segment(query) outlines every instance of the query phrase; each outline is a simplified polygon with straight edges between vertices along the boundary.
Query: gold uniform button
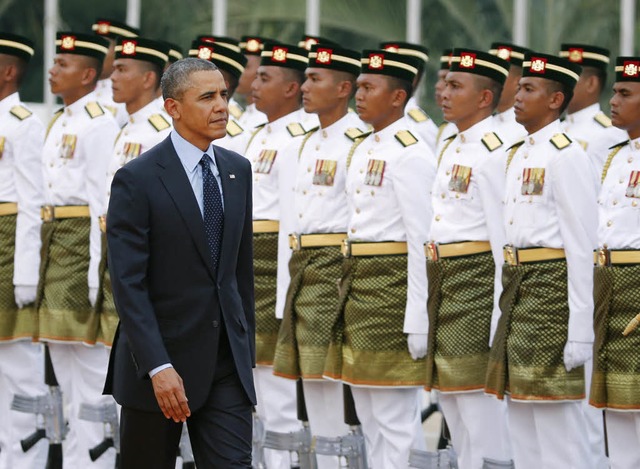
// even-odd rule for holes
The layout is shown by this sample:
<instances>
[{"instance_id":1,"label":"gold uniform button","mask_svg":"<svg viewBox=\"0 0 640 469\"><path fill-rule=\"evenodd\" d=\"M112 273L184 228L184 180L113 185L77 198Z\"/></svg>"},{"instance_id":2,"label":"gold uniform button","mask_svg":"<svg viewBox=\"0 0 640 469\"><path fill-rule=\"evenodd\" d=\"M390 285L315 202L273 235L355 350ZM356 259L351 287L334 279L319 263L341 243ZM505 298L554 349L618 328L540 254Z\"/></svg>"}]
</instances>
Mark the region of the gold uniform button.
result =
<instances>
[{"instance_id":1,"label":"gold uniform button","mask_svg":"<svg viewBox=\"0 0 640 469\"><path fill-rule=\"evenodd\" d=\"M261 142L262 145L265 145L266 144L266 140L264 138Z\"/></svg>"},{"instance_id":2,"label":"gold uniform button","mask_svg":"<svg viewBox=\"0 0 640 469\"><path fill-rule=\"evenodd\" d=\"M461 149L460 147L457 147L455 151L457 152L455 153L460 153Z\"/></svg>"},{"instance_id":3,"label":"gold uniform button","mask_svg":"<svg viewBox=\"0 0 640 469\"><path fill-rule=\"evenodd\" d=\"M299 218L302 218L303 216L303 215L301 212L299 215Z\"/></svg>"},{"instance_id":4,"label":"gold uniform button","mask_svg":"<svg viewBox=\"0 0 640 469\"><path fill-rule=\"evenodd\" d=\"M618 204L618 202L619 201L615 200L612 202L614 206Z\"/></svg>"},{"instance_id":5,"label":"gold uniform button","mask_svg":"<svg viewBox=\"0 0 640 469\"><path fill-rule=\"evenodd\" d=\"M359 172L361 173L359 174L361 174L365 173L364 172L363 168L362 170L361 168Z\"/></svg>"},{"instance_id":6,"label":"gold uniform button","mask_svg":"<svg viewBox=\"0 0 640 469\"><path fill-rule=\"evenodd\" d=\"M360 194L360 189L356 189L356 194Z\"/></svg>"},{"instance_id":7,"label":"gold uniform button","mask_svg":"<svg viewBox=\"0 0 640 469\"><path fill-rule=\"evenodd\" d=\"M441 197L443 200L446 196L445 193L441 193Z\"/></svg>"},{"instance_id":8,"label":"gold uniform button","mask_svg":"<svg viewBox=\"0 0 640 469\"><path fill-rule=\"evenodd\" d=\"M464 134L460 134L460 139L462 143L465 143L466 141L465 135Z\"/></svg>"},{"instance_id":9,"label":"gold uniform button","mask_svg":"<svg viewBox=\"0 0 640 469\"><path fill-rule=\"evenodd\" d=\"M380 138L379 135L376 134L374 138L375 142L380 142Z\"/></svg>"},{"instance_id":10,"label":"gold uniform button","mask_svg":"<svg viewBox=\"0 0 640 469\"><path fill-rule=\"evenodd\" d=\"M435 221L439 221L441 220L441 216L439 215L438 214L435 218Z\"/></svg>"},{"instance_id":11,"label":"gold uniform button","mask_svg":"<svg viewBox=\"0 0 640 469\"><path fill-rule=\"evenodd\" d=\"M351 233L356 233L356 229L355 228L351 228Z\"/></svg>"},{"instance_id":12,"label":"gold uniform button","mask_svg":"<svg viewBox=\"0 0 640 469\"><path fill-rule=\"evenodd\" d=\"M535 142L534 138L530 137L529 140L529 142L532 146L533 144L534 146Z\"/></svg>"},{"instance_id":13,"label":"gold uniform button","mask_svg":"<svg viewBox=\"0 0 640 469\"><path fill-rule=\"evenodd\" d=\"M308 167L307 170L308 174L309 173L312 171L311 167Z\"/></svg>"},{"instance_id":14,"label":"gold uniform button","mask_svg":"<svg viewBox=\"0 0 640 469\"><path fill-rule=\"evenodd\" d=\"M613 223L610 219L608 222L607 220L607 226L610 227L614 224Z\"/></svg>"},{"instance_id":15,"label":"gold uniform button","mask_svg":"<svg viewBox=\"0 0 640 469\"><path fill-rule=\"evenodd\" d=\"M631 205L634 207L638 206L637 205L637 201L633 200Z\"/></svg>"},{"instance_id":16,"label":"gold uniform button","mask_svg":"<svg viewBox=\"0 0 640 469\"><path fill-rule=\"evenodd\" d=\"M372 190L370 193L372 197L373 196L375 195L375 191Z\"/></svg>"},{"instance_id":17,"label":"gold uniform button","mask_svg":"<svg viewBox=\"0 0 640 469\"><path fill-rule=\"evenodd\" d=\"M455 196L456 199L460 199L458 198L460 197L458 193L456 193Z\"/></svg>"},{"instance_id":18,"label":"gold uniform button","mask_svg":"<svg viewBox=\"0 0 640 469\"><path fill-rule=\"evenodd\" d=\"M303 195L307 195L307 190L304 190L303 193Z\"/></svg>"},{"instance_id":19,"label":"gold uniform button","mask_svg":"<svg viewBox=\"0 0 640 469\"><path fill-rule=\"evenodd\" d=\"M623 179L625 178L620 178L619 181L620 184L623 184L625 180Z\"/></svg>"},{"instance_id":20,"label":"gold uniform button","mask_svg":"<svg viewBox=\"0 0 640 469\"><path fill-rule=\"evenodd\" d=\"M627 163L631 163L633 162L633 158L634 157L630 156L627 161L629 162Z\"/></svg>"},{"instance_id":21,"label":"gold uniform button","mask_svg":"<svg viewBox=\"0 0 640 469\"><path fill-rule=\"evenodd\" d=\"M451 172L448 170L446 172L447 177L448 176L449 176Z\"/></svg>"},{"instance_id":22,"label":"gold uniform button","mask_svg":"<svg viewBox=\"0 0 640 469\"><path fill-rule=\"evenodd\" d=\"M322 132L322 136L323 138L327 138L328 135L327 134L326 130L323 130Z\"/></svg>"},{"instance_id":23,"label":"gold uniform button","mask_svg":"<svg viewBox=\"0 0 640 469\"><path fill-rule=\"evenodd\" d=\"M360 214L361 210L358 208L355 209L356 214Z\"/></svg>"},{"instance_id":24,"label":"gold uniform button","mask_svg":"<svg viewBox=\"0 0 640 469\"><path fill-rule=\"evenodd\" d=\"M509 222L509 225L513 225L513 220L512 218Z\"/></svg>"},{"instance_id":25,"label":"gold uniform button","mask_svg":"<svg viewBox=\"0 0 640 469\"><path fill-rule=\"evenodd\" d=\"M373 150L371 149L369 150L368 151L369 156L370 155L373 154Z\"/></svg>"},{"instance_id":26,"label":"gold uniform button","mask_svg":"<svg viewBox=\"0 0 640 469\"><path fill-rule=\"evenodd\" d=\"M320 147L319 145L316 145L315 150L318 151L319 151Z\"/></svg>"}]
</instances>

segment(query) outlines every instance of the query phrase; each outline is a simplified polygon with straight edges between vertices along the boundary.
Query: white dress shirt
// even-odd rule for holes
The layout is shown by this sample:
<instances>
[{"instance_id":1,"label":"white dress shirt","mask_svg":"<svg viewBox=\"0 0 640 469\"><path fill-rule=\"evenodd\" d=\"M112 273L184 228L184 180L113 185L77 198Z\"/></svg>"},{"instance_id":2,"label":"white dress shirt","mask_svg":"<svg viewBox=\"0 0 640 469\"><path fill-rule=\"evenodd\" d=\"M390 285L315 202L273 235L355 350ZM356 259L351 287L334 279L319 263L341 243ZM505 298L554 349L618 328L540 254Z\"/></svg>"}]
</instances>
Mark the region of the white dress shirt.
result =
<instances>
[{"instance_id":1,"label":"white dress shirt","mask_svg":"<svg viewBox=\"0 0 640 469\"><path fill-rule=\"evenodd\" d=\"M18 117L31 112L23 106L17 91L0 101L0 202L14 202L18 204L16 227L13 284L23 286L36 286L38 282L41 244L40 231L41 222L40 209L43 202L42 189L42 152L45 128L36 115L32 114L22 118ZM18 115L11 114L13 109Z\"/></svg>"},{"instance_id":2,"label":"white dress shirt","mask_svg":"<svg viewBox=\"0 0 640 469\"><path fill-rule=\"evenodd\" d=\"M89 205L91 220L90 245L90 262L88 276L89 288L98 288L98 268L101 250L101 240L98 217L105 213L106 174L115 139L119 129L111 113L105 110L103 114L92 118L85 106L97 105L97 96L92 92L66 107L50 128L44 144L42 161L44 170L44 198L45 204L60 206L65 205Z\"/></svg>"},{"instance_id":3,"label":"white dress shirt","mask_svg":"<svg viewBox=\"0 0 640 469\"><path fill-rule=\"evenodd\" d=\"M569 328L568 341L593 342L592 320L593 316L593 251L596 246L597 214L596 206L597 188L594 184L590 165L585 152L576 141L562 149L557 149L551 142L552 137L563 132L560 121L556 120L538 131L526 137L525 142L516 152L507 171L504 214L506 238L507 243L519 248L534 247L564 248L568 271ZM543 173L541 193L534 195L523 195L523 183L525 176L532 169Z\"/></svg>"},{"instance_id":4,"label":"white dress shirt","mask_svg":"<svg viewBox=\"0 0 640 469\"><path fill-rule=\"evenodd\" d=\"M430 200L430 192L434 181L436 161L431 149L421 141L405 147L395 137L397 132L410 129L411 125L406 118L401 118L385 128L368 136L355 150L348 171L346 183L347 203L349 213L348 236L350 240L371 242L392 241L406 241L408 245L408 289L403 331L407 333L428 333L428 321L426 308L427 294L427 283L424 244L429 239L429 226L432 215ZM379 178L368 177L368 168L373 166L384 167Z\"/></svg>"}]
</instances>

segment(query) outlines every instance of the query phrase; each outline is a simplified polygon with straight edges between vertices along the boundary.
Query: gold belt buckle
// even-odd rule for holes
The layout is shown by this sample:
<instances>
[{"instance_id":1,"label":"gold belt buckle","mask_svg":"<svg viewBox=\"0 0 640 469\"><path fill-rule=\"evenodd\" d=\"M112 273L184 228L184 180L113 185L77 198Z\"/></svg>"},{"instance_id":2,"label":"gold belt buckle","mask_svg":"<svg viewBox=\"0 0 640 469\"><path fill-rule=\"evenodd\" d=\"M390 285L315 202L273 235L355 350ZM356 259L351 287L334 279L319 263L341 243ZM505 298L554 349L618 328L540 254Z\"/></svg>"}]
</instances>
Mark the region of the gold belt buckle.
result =
<instances>
[{"instance_id":1,"label":"gold belt buckle","mask_svg":"<svg viewBox=\"0 0 640 469\"><path fill-rule=\"evenodd\" d=\"M603 248L598 248L596 251L596 265L602 267L611 265L611 259L610 252L608 248L602 247Z\"/></svg>"},{"instance_id":2,"label":"gold belt buckle","mask_svg":"<svg viewBox=\"0 0 640 469\"><path fill-rule=\"evenodd\" d=\"M344 257L347 258L351 257L351 241L347 238L346 238L342 240L341 247L341 252Z\"/></svg>"},{"instance_id":3,"label":"gold belt buckle","mask_svg":"<svg viewBox=\"0 0 640 469\"><path fill-rule=\"evenodd\" d=\"M518 259L518 255L517 250L514 246L510 245L506 245L503 250L504 260L505 258L506 263L512 266L516 266L519 264Z\"/></svg>"},{"instance_id":4,"label":"gold belt buckle","mask_svg":"<svg viewBox=\"0 0 640 469\"><path fill-rule=\"evenodd\" d=\"M296 233L292 233L290 234L289 235L289 246L292 251L299 251L301 248L301 238L300 234Z\"/></svg>"},{"instance_id":5,"label":"gold belt buckle","mask_svg":"<svg viewBox=\"0 0 640 469\"><path fill-rule=\"evenodd\" d=\"M54 221L55 217L55 213L54 206L52 205L45 205L41 207L41 217L44 222L50 222Z\"/></svg>"},{"instance_id":6,"label":"gold belt buckle","mask_svg":"<svg viewBox=\"0 0 640 469\"><path fill-rule=\"evenodd\" d=\"M431 261L438 261L439 259L439 255L438 246L435 242L425 243L425 248L427 259Z\"/></svg>"}]
</instances>

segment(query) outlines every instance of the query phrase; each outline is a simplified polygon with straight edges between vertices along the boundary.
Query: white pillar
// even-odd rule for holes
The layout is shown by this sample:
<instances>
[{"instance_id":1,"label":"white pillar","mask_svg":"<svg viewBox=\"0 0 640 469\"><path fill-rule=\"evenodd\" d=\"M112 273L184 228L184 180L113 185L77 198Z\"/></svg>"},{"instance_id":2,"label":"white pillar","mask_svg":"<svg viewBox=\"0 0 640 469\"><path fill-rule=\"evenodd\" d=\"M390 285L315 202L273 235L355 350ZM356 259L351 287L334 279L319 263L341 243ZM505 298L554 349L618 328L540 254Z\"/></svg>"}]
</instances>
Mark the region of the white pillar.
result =
<instances>
[{"instance_id":1,"label":"white pillar","mask_svg":"<svg viewBox=\"0 0 640 469\"><path fill-rule=\"evenodd\" d=\"M127 6L126 23L131 26L136 28L140 28L141 10L141 0L127 0Z\"/></svg>"},{"instance_id":2,"label":"white pillar","mask_svg":"<svg viewBox=\"0 0 640 469\"><path fill-rule=\"evenodd\" d=\"M308 34L316 36L320 34L320 0L306 0L306 17L305 34Z\"/></svg>"},{"instance_id":3,"label":"white pillar","mask_svg":"<svg viewBox=\"0 0 640 469\"><path fill-rule=\"evenodd\" d=\"M421 42L421 38L422 0L407 0L406 9L406 41L418 44Z\"/></svg>"},{"instance_id":4,"label":"white pillar","mask_svg":"<svg viewBox=\"0 0 640 469\"><path fill-rule=\"evenodd\" d=\"M226 25L227 21L227 0L213 0L213 7L212 30L214 35L225 36L227 31Z\"/></svg>"},{"instance_id":5,"label":"white pillar","mask_svg":"<svg viewBox=\"0 0 640 469\"><path fill-rule=\"evenodd\" d=\"M630 56L634 55L634 42L636 15L636 4L635 0L620 0L620 56Z\"/></svg>"},{"instance_id":6,"label":"white pillar","mask_svg":"<svg viewBox=\"0 0 640 469\"><path fill-rule=\"evenodd\" d=\"M44 11L44 22L43 26L44 30L44 46L43 55L44 59L43 94L43 100L46 110L46 115L51 116L55 102L55 97L51 94L48 79L48 69L52 66L55 53L55 47L56 33L58 26L58 0L45 0Z\"/></svg>"},{"instance_id":7,"label":"white pillar","mask_svg":"<svg viewBox=\"0 0 640 469\"><path fill-rule=\"evenodd\" d=\"M522 46L527 46L529 42L528 31L528 25L527 21L528 17L528 0L514 0L513 32L513 42Z\"/></svg>"}]
</instances>

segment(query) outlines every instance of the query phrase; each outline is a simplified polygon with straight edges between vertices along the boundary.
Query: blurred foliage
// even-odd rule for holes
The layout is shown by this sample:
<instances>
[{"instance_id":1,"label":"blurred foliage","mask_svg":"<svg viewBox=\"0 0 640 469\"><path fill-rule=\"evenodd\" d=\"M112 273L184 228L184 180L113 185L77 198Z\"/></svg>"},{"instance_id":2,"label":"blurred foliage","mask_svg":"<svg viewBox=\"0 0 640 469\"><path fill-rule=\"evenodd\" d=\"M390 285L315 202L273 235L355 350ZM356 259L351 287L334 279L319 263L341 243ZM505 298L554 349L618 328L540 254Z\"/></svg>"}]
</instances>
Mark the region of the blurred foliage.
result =
<instances>
[{"instance_id":1,"label":"blurred foliage","mask_svg":"<svg viewBox=\"0 0 640 469\"><path fill-rule=\"evenodd\" d=\"M428 67L422 100L427 110L439 119L440 111L434 108L432 86L435 80L441 50L455 45L487 50L493 41L512 39L513 0L422 0L422 42L429 47L432 57ZM610 49L615 58L619 48L619 4L618 0L529 0L529 47L542 52L557 54L561 42L569 41L596 44ZM402 0L321 0L321 34L354 49L375 48L381 40L405 39L406 3ZM302 0L228 0L228 35L240 38L244 34L256 34L295 44L304 32L306 2ZM197 35L210 33L212 28L212 0L142 0L141 30L143 35L152 38L162 38L179 44L186 49ZM0 0L0 30L24 35L34 39L38 52L33 61L32 69L22 93L25 100L42 101L42 75L51 64L42 64L43 22L44 0ZM60 29L88 31L96 17L105 17L123 21L126 17L126 0L59 0Z\"/></svg>"}]
</instances>

